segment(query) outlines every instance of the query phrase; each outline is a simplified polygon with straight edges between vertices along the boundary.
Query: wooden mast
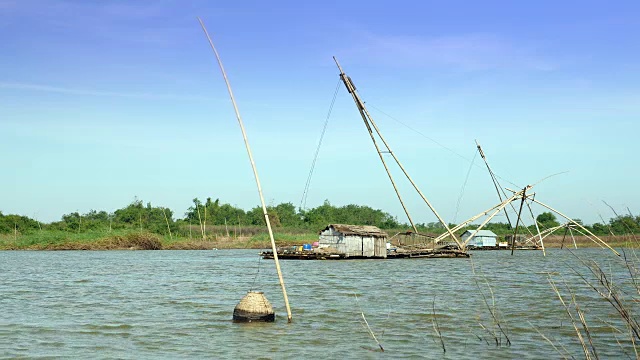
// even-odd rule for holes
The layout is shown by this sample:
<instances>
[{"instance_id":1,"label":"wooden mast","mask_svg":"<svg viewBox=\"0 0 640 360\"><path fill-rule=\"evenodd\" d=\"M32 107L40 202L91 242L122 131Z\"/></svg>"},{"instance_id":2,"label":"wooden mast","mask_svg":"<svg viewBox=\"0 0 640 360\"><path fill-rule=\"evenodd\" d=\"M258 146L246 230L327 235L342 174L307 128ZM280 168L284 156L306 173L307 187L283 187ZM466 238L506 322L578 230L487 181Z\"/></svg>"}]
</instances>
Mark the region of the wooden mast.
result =
<instances>
[{"instance_id":1,"label":"wooden mast","mask_svg":"<svg viewBox=\"0 0 640 360\"><path fill-rule=\"evenodd\" d=\"M292 317L287 294L280 266L277 253L274 237L269 218L260 183L258 174L247 137L241 117L228 79L219 55L201 19L198 16L198 20L204 32L215 55L226 84L242 134L255 179L261 203L263 212L271 242L273 254L279 281L282 291L287 313L288 322L292 322Z\"/></svg>"},{"instance_id":2,"label":"wooden mast","mask_svg":"<svg viewBox=\"0 0 640 360\"><path fill-rule=\"evenodd\" d=\"M390 147L382 135L356 91L356 89L350 78L346 75L335 57L333 57L340 72L340 77L352 96L363 119L385 169L390 179L403 208L416 234L417 230L407 210L391 175L373 134L372 127L380 138L388 152L393 158L407 178L423 200L445 228L453 240L457 243L462 251L465 247L461 241L459 241L448 225L442 218L420 190L404 168L399 160L391 150Z\"/></svg>"},{"instance_id":3,"label":"wooden mast","mask_svg":"<svg viewBox=\"0 0 640 360\"><path fill-rule=\"evenodd\" d=\"M475 140L476 146L477 144L477 149L486 166L489 173L492 179L495 189L498 194L500 201L502 201L502 196L507 197L506 193L500 184L497 177L489 165L483 150L481 146L477 140ZM506 206L504 209L504 213L511 227L513 225L507 211ZM511 208L513 209L514 213L517 212L513 204L514 203L510 203ZM533 236L533 233L526 227L525 227L529 233L529 234Z\"/></svg>"},{"instance_id":4,"label":"wooden mast","mask_svg":"<svg viewBox=\"0 0 640 360\"><path fill-rule=\"evenodd\" d=\"M499 200L502 201L502 195L500 191L500 187L498 182L492 170L489 165L485 155L480 145L477 140L475 140L476 146L477 144L477 149L486 166L489 173L491 177L496 191L499 197ZM509 223L511 225L511 221L505 207L504 212L506 217Z\"/></svg>"},{"instance_id":5,"label":"wooden mast","mask_svg":"<svg viewBox=\"0 0 640 360\"><path fill-rule=\"evenodd\" d=\"M408 210L405 205L400 193L384 159L383 154L373 134L373 131L363 102L355 91L355 87L348 76L343 72L336 58L333 57L340 71L340 77L349 92L352 96L355 102L377 152L381 161L390 180L395 192L412 227L415 233L418 233L417 229ZM387 152L392 153L390 149L387 146Z\"/></svg>"},{"instance_id":6,"label":"wooden mast","mask_svg":"<svg viewBox=\"0 0 640 360\"><path fill-rule=\"evenodd\" d=\"M519 211L518 212L518 216L516 222L514 233L512 240L511 255L513 255L514 251L518 228L520 222L522 210L526 199L526 191L529 187L528 186L523 189L521 202Z\"/></svg>"}]
</instances>

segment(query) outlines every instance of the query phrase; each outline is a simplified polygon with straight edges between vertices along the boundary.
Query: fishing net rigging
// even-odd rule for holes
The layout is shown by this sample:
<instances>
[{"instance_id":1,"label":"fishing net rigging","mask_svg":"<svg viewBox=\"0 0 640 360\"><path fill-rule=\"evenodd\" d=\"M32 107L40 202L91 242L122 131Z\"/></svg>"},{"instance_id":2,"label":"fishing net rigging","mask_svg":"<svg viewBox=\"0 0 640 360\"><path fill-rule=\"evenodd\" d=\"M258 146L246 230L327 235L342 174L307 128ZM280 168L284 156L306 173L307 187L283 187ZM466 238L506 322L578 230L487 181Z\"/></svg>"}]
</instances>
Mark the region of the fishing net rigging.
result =
<instances>
[{"instance_id":1,"label":"fishing net rigging","mask_svg":"<svg viewBox=\"0 0 640 360\"><path fill-rule=\"evenodd\" d=\"M416 129L404 123L398 119L392 116L371 104L367 101L367 105L382 114L395 121L401 125L423 137L429 140L435 144L457 156L462 159L473 164L475 162L469 159L434 139L428 136ZM520 186L494 173L497 178L501 179L514 186L519 187ZM478 167L482 166L478 164L474 165Z\"/></svg>"},{"instance_id":2,"label":"fishing net rigging","mask_svg":"<svg viewBox=\"0 0 640 360\"><path fill-rule=\"evenodd\" d=\"M463 198L464 192L470 176L471 171L473 167L475 160L477 156L478 152L474 152L474 156L471 162L465 178L464 182L462 186L461 191L456 204L456 207L452 223L456 223L457 218L462 198Z\"/></svg>"},{"instance_id":3,"label":"fishing net rigging","mask_svg":"<svg viewBox=\"0 0 640 360\"><path fill-rule=\"evenodd\" d=\"M306 203L309 189L313 173L317 160L323 139L327 129L329 120L335 103L340 86L341 81L339 80L336 86L334 93L323 128L321 134L314 156L302 196L300 204L300 209L304 209L306 207Z\"/></svg>"}]
</instances>

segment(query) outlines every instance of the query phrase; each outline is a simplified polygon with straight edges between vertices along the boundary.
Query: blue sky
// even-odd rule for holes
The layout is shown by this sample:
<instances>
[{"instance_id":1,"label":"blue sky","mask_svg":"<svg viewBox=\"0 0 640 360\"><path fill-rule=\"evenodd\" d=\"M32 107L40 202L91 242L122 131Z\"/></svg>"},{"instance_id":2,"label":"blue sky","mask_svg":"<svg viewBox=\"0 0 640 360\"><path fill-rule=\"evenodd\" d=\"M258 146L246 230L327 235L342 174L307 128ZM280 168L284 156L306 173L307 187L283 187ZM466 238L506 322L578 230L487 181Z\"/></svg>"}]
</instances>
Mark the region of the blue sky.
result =
<instances>
[{"instance_id":1,"label":"blue sky","mask_svg":"<svg viewBox=\"0 0 640 360\"><path fill-rule=\"evenodd\" d=\"M309 1L72 1L0 0L0 147L3 169L0 179L0 212L28 215L49 222L73 211L116 210L137 198L170 208L181 217L193 197L212 197L248 209L259 204L253 177L225 85L196 17L202 17L223 60L242 114L268 203L291 202L298 206L339 74L331 57L335 55L354 82L390 145L430 201L447 221L460 221L498 202L490 178L475 151L474 139L481 143L492 167L507 187L521 187L560 172L536 186L536 198L590 224L613 216L602 199L621 212L639 213L640 195L635 186L639 177L640 53L639 2L546 1L528 2L502 1L467 2L445 1ZM336 205L359 204L382 209L406 220L350 96L341 85L310 185L307 207L315 207L327 199ZM436 220L395 167L393 171L416 222L431 222ZM469 168L470 178L461 192Z\"/></svg>"}]
</instances>

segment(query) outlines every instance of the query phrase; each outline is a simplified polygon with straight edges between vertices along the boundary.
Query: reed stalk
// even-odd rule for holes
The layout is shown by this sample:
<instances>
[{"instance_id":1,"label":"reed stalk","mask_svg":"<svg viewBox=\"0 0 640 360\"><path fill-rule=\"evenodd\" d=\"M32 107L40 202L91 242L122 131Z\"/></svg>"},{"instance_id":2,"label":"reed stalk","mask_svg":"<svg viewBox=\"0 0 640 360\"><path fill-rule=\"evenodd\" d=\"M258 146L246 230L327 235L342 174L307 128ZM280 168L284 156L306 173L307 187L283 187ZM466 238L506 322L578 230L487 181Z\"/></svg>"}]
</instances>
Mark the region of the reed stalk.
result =
<instances>
[{"instance_id":1,"label":"reed stalk","mask_svg":"<svg viewBox=\"0 0 640 360\"><path fill-rule=\"evenodd\" d=\"M562 305L570 319L576 333L579 341L583 349L586 359L589 360L592 358L592 354L586 344L582 333L578 327L576 320L571 312L568 304L566 304L555 283L551 278L549 274L548 281L554 291L558 297Z\"/></svg>"},{"instance_id":2,"label":"reed stalk","mask_svg":"<svg viewBox=\"0 0 640 360\"><path fill-rule=\"evenodd\" d=\"M474 276L474 281L493 320L494 324L499 330L501 334L505 337L508 346L510 346L511 342L506 332L503 328L497 314L495 303L495 297L492 289L487 279L483 275L483 278L490 292L492 300L492 305L490 305L484 292L481 287L477 278L478 276L475 270L475 265L472 259L471 261L472 272ZM499 338L495 331L491 332L495 340L497 346L501 346L501 337ZM481 323L480 325L486 329Z\"/></svg>"},{"instance_id":3,"label":"reed stalk","mask_svg":"<svg viewBox=\"0 0 640 360\"><path fill-rule=\"evenodd\" d=\"M438 323L435 311L435 295L433 300L432 307L432 323L434 330L434 331L438 337L443 350L443 353L446 353L446 348L444 343L442 334L440 330L439 323Z\"/></svg>"},{"instance_id":4,"label":"reed stalk","mask_svg":"<svg viewBox=\"0 0 640 360\"><path fill-rule=\"evenodd\" d=\"M583 275L579 273L576 269L572 269L585 283L595 291L615 309L631 330L635 340L640 340L640 324L636 318L628 308L619 290L615 288L611 280L597 263L593 260L588 262L576 256L591 272L597 280L597 282L604 290L599 289L594 283L590 281Z\"/></svg>"},{"instance_id":5,"label":"reed stalk","mask_svg":"<svg viewBox=\"0 0 640 360\"><path fill-rule=\"evenodd\" d=\"M528 320L529 325L545 340L555 349L557 353L565 359L568 359L568 357L560 351L560 350L553 342L553 341L546 336L530 322ZM566 348L562 348L567 352ZM573 358L573 356L570 357Z\"/></svg>"},{"instance_id":6,"label":"reed stalk","mask_svg":"<svg viewBox=\"0 0 640 360\"><path fill-rule=\"evenodd\" d=\"M363 319L363 326L367 329L369 334L373 339L376 343L382 352L384 352L384 348L376 337L369 324L362 309L359 304L357 294L354 293L354 295L356 302L360 310L362 319Z\"/></svg>"}]
</instances>

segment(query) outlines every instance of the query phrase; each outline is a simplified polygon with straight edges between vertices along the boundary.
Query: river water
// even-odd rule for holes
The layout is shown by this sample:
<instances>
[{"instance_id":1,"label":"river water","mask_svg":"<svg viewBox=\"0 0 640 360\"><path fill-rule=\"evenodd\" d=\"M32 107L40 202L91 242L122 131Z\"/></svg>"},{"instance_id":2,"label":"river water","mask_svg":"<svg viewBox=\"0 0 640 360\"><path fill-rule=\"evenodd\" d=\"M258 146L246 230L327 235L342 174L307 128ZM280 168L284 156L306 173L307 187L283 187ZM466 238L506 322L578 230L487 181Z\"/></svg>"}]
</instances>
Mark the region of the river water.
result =
<instances>
[{"instance_id":1,"label":"river water","mask_svg":"<svg viewBox=\"0 0 640 360\"><path fill-rule=\"evenodd\" d=\"M628 330L613 307L575 274L586 274L588 280L594 279L578 258L595 260L623 291L629 307L636 307L628 269L620 259L601 249L558 250L549 250L545 258L540 251L520 251L513 256L507 251L474 252L471 259L414 259L327 261L281 261L294 321L287 324L284 304L273 261L260 259L256 250L180 251L0 251L0 358L118 358L122 359L185 358L446 358L454 359L501 358L584 358L584 353L571 321L550 284L552 278L568 303L572 291L588 325L594 348L600 358L635 357ZM231 322L233 308L250 289L263 291L276 310L277 322L268 324L236 324ZM493 319L486 303L495 307L500 324L510 341L510 346ZM362 320L362 313L385 351L381 352ZM440 328L442 342L434 327Z\"/></svg>"}]
</instances>

